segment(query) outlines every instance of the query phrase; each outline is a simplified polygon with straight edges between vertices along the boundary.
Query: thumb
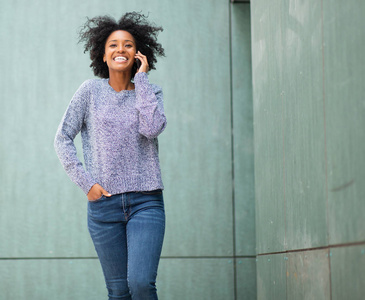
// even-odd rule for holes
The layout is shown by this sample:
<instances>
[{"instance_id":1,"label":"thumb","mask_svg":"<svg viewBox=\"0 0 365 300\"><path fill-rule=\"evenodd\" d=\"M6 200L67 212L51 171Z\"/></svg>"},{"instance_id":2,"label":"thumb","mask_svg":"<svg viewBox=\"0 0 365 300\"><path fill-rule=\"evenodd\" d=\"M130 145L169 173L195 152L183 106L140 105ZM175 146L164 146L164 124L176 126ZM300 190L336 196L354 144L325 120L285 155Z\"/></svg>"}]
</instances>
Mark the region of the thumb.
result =
<instances>
[{"instance_id":1,"label":"thumb","mask_svg":"<svg viewBox=\"0 0 365 300\"><path fill-rule=\"evenodd\" d=\"M106 191L107 190L102 189L102 194L107 197L110 197L112 195Z\"/></svg>"}]
</instances>

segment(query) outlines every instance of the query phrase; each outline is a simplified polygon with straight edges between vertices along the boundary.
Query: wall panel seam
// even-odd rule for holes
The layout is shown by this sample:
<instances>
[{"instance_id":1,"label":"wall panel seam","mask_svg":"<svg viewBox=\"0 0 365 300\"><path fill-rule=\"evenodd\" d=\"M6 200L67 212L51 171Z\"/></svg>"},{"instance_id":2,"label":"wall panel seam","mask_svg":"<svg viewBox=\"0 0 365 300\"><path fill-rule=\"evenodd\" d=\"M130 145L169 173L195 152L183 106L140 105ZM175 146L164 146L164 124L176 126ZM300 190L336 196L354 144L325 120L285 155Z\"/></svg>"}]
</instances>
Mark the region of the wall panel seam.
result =
<instances>
[{"instance_id":1,"label":"wall panel seam","mask_svg":"<svg viewBox=\"0 0 365 300\"><path fill-rule=\"evenodd\" d=\"M325 192L326 210L327 244L331 243L330 242L329 229L329 215L328 182L328 164L327 157L326 126L326 102L325 79L325 66L324 47L325 43L324 42L324 33L323 4L323 0L321 0L321 20L322 50L322 75L323 109L323 115L324 121L323 119L324 133L324 147L325 181ZM328 262L329 274L329 287L330 299L332 299L332 294L331 265L331 261L329 258ZM330 255L330 249L328 249L328 255Z\"/></svg>"},{"instance_id":2,"label":"wall panel seam","mask_svg":"<svg viewBox=\"0 0 365 300\"><path fill-rule=\"evenodd\" d=\"M285 129L284 131L285 125L285 106L286 108L285 101L285 92L283 88L283 86L281 90L282 117L282 139L283 145L282 143L283 151L283 163L282 161L283 167L283 192L284 214L284 238L283 247L286 251L287 249L287 213L286 192L286 170L285 165L286 167L285 160ZM284 36L283 31L282 17L279 17L280 23L279 21L280 31L280 39L282 42ZM288 297L288 276L285 276L285 299L289 298ZM288 263L285 263L285 272L287 275L288 271ZM282 2L280 2L280 14L282 11ZM282 74L279 75L283 78Z\"/></svg>"},{"instance_id":3,"label":"wall panel seam","mask_svg":"<svg viewBox=\"0 0 365 300\"><path fill-rule=\"evenodd\" d=\"M0 261L11 260L96 260L99 258L97 257L0 257ZM256 256L161 256L161 259L216 259L228 259L232 260L237 259L256 259Z\"/></svg>"},{"instance_id":4,"label":"wall panel seam","mask_svg":"<svg viewBox=\"0 0 365 300\"><path fill-rule=\"evenodd\" d=\"M229 67L230 75L229 73L230 79L230 117L231 125L230 123L231 129L231 169L232 191L231 195L232 203L232 224L233 246L232 244L233 250L233 257L237 256L236 255L236 231L235 208L235 182L234 159L234 134L233 111L233 86L232 79L233 81L232 60L232 13L231 9L232 7L231 3L228 3L228 15L229 27L228 25L229 31L229 53L230 69ZM233 277L234 299L237 300L237 278L236 259L233 259Z\"/></svg>"},{"instance_id":5,"label":"wall panel seam","mask_svg":"<svg viewBox=\"0 0 365 300\"><path fill-rule=\"evenodd\" d=\"M327 246L318 247L308 248L296 249L283 251L273 252L263 253L257 254L257 257L262 256L280 254L291 253L300 252L311 251L328 249L335 248L344 248L348 247L365 245L365 241L359 241L361 242L346 243L329 245Z\"/></svg>"}]
</instances>

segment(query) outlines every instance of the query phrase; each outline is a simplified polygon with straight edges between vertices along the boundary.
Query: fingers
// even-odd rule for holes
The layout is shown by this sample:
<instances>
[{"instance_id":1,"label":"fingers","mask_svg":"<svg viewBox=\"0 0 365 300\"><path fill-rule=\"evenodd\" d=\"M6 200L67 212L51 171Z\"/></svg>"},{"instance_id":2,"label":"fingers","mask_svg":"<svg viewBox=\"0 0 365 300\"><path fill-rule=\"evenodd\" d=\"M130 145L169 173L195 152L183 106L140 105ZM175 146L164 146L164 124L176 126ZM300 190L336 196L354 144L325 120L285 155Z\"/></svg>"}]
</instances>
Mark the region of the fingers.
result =
<instances>
[{"instance_id":1,"label":"fingers","mask_svg":"<svg viewBox=\"0 0 365 300\"><path fill-rule=\"evenodd\" d=\"M112 195L106 191L106 190L102 188L102 195L107 196L105 197L109 197Z\"/></svg>"},{"instance_id":2,"label":"fingers","mask_svg":"<svg viewBox=\"0 0 365 300\"><path fill-rule=\"evenodd\" d=\"M139 51L138 51L135 56L135 58L137 58L141 61L142 65L144 63L148 65L148 61L146 56L144 55Z\"/></svg>"},{"instance_id":3,"label":"fingers","mask_svg":"<svg viewBox=\"0 0 365 300\"><path fill-rule=\"evenodd\" d=\"M139 67L138 72L145 72L147 73L149 69L148 61L146 56L144 55L139 51L138 51L135 56L135 58L140 60L141 64L140 69Z\"/></svg>"},{"instance_id":4,"label":"fingers","mask_svg":"<svg viewBox=\"0 0 365 300\"><path fill-rule=\"evenodd\" d=\"M112 195L108 192L102 187L98 184L96 184L93 186L92 187L87 195L88 200L90 201L94 201L98 199L103 195L107 197L109 197Z\"/></svg>"}]
</instances>

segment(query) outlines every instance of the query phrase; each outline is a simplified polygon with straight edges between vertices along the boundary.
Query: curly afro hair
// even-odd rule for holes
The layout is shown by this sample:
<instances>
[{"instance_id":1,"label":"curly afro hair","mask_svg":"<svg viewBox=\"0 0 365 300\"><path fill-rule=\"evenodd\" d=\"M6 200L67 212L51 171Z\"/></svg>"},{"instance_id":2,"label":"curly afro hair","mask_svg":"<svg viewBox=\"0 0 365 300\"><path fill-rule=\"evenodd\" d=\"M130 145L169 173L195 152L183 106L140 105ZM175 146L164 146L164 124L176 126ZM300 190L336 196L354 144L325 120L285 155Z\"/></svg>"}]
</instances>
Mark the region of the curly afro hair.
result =
<instances>
[{"instance_id":1,"label":"curly afro hair","mask_svg":"<svg viewBox=\"0 0 365 300\"><path fill-rule=\"evenodd\" d=\"M157 56L165 56L164 50L161 44L157 42L157 36L159 31L163 31L163 27L158 27L148 22L147 17L140 13L134 12L128 12L122 16L117 23L111 16L101 16L90 19L88 17L86 22L79 32L79 42L85 42L84 53L90 50L90 57L92 62L89 66L93 69L94 75L103 78L109 78L109 70L107 65L103 61L103 56L105 52L105 43L112 32L119 30L123 30L129 32L135 39L137 50L147 57L150 70L155 69L155 65L157 61ZM137 66L133 66L131 77L133 79L137 70Z\"/></svg>"}]
</instances>

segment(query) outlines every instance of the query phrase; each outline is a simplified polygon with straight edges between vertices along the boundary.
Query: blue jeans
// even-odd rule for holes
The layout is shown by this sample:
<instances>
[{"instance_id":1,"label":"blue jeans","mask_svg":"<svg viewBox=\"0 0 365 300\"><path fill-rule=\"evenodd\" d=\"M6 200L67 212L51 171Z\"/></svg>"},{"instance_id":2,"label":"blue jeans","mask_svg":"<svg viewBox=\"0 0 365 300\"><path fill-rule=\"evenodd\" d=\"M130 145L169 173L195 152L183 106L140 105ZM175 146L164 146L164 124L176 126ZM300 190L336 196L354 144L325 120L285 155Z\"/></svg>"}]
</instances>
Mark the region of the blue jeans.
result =
<instances>
[{"instance_id":1,"label":"blue jeans","mask_svg":"<svg viewBox=\"0 0 365 300\"><path fill-rule=\"evenodd\" d=\"M165 229L165 216L162 190L148 192L131 192L113 195L109 197L103 196L99 199L88 203L88 228L102 267L108 292L109 299L129 299L137 300L158 299L155 284Z\"/></svg>"}]
</instances>

